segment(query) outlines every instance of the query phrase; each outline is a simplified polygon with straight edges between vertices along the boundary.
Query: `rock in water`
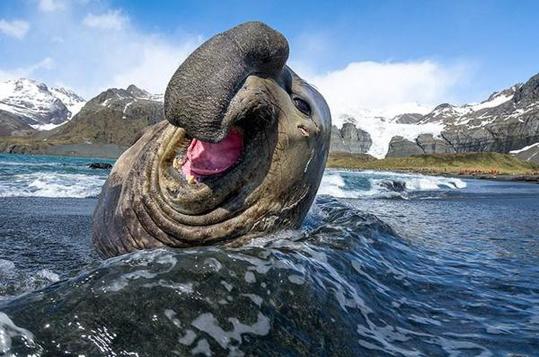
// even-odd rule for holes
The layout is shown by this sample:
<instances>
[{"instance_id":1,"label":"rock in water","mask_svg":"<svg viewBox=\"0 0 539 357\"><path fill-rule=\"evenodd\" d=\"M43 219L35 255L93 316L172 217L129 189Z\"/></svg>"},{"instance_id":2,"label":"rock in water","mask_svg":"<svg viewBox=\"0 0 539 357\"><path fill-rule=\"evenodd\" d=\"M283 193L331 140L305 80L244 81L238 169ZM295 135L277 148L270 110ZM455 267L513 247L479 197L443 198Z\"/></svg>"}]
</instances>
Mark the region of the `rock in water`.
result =
<instances>
[{"instance_id":1,"label":"rock in water","mask_svg":"<svg viewBox=\"0 0 539 357\"><path fill-rule=\"evenodd\" d=\"M109 163L96 162L88 164L90 165L87 166L92 169L112 169L113 165Z\"/></svg>"}]
</instances>

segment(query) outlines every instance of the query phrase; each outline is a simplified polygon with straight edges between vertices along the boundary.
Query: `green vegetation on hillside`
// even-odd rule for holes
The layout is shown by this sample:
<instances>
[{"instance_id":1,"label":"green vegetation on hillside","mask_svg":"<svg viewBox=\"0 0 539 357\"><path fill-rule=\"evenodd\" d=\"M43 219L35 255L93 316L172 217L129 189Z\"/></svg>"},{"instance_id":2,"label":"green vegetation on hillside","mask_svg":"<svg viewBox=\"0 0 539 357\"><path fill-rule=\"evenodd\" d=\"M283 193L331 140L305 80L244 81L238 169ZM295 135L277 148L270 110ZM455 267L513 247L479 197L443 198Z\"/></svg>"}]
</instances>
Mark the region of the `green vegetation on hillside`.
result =
<instances>
[{"instance_id":1,"label":"green vegetation on hillside","mask_svg":"<svg viewBox=\"0 0 539 357\"><path fill-rule=\"evenodd\" d=\"M539 166L529 162L521 160L511 155L489 152L479 153L437 154L429 155L419 155L407 157L397 157L378 160L368 155L355 155L343 153L336 153L330 154L326 167L336 168L357 169L410 171L434 174L487 175L539 175Z\"/></svg>"}]
</instances>

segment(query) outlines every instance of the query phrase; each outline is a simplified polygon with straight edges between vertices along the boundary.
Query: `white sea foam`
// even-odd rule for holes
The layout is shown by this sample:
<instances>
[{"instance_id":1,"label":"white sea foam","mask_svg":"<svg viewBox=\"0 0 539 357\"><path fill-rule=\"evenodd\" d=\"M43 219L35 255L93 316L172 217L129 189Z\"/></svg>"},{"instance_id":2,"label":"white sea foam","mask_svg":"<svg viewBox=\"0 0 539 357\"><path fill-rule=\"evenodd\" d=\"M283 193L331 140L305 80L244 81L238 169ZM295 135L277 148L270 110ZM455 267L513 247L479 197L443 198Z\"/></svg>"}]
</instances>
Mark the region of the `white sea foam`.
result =
<instances>
[{"instance_id":1,"label":"white sea foam","mask_svg":"<svg viewBox=\"0 0 539 357\"><path fill-rule=\"evenodd\" d=\"M56 273L48 269L44 268L37 271L29 272L19 268L16 266L15 262L8 260L0 259L0 301L1 301L20 294L42 288L60 280L60 276Z\"/></svg>"},{"instance_id":2,"label":"white sea foam","mask_svg":"<svg viewBox=\"0 0 539 357\"><path fill-rule=\"evenodd\" d=\"M40 269L36 274L37 277L52 282L56 282L60 280L60 276L57 274L47 269Z\"/></svg>"},{"instance_id":3,"label":"white sea foam","mask_svg":"<svg viewBox=\"0 0 539 357\"><path fill-rule=\"evenodd\" d=\"M32 163L20 161L14 161L0 160L0 166L21 166L25 167L36 166L60 166L61 164L62 163L54 162L38 162Z\"/></svg>"},{"instance_id":4,"label":"white sea foam","mask_svg":"<svg viewBox=\"0 0 539 357\"><path fill-rule=\"evenodd\" d=\"M387 172L376 172L372 171L352 172L327 171L324 175L318 193L320 195L328 195L341 198L377 198L406 197L407 193L421 191L430 191L462 189L466 187L466 182L458 178L452 178ZM362 181L363 185L348 186L345 181L345 176L353 177L354 184Z\"/></svg>"},{"instance_id":5,"label":"white sea foam","mask_svg":"<svg viewBox=\"0 0 539 357\"><path fill-rule=\"evenodd\" d=\"M35 172L35 173L12 175L8 181L0 181L0 197L70 197L77 198L94 197L98 195L106 178L105 176L78 174L67 174L44 172Z\"/></svg>"},{"instance_id":6,"label":"white sea foam","mask_svg":"<svg viewBox=\"0 0 539 357\"><path fill-rule=\"evenodd\" d=\"M351 172L332 170L326 170L318 194L344 198L381 197L405 197L409 192L420 191L434 191L446 189L460 189L466 186L465 182L457 178L436 177L423 175L373 171ZM6 176L0 175L0 197L65 197L76 198L97 197L106 179L105 175L101 173L92 174L88 173L65 173L46 171L39 171L30 173L20 173ZM19 165L8 160L1 160L14 165ZM23 162L22 166L29 166Z\"/></svg>"},{"instance_id":7,"label":"white sea foam","mask_svg":"<svg viewBox=\"0 0 539 357\"><path fill-rule=\"evenodd\" d=\"M15 266L14 262L10 261L11 260L0 259L0 282L3 277L10 277L14 275L15 273Z\"/></svg>"},{"instance_id":8,"label":"white sea foam","mask_svg":"<svg viewBox=\"0 0 539 357\"><path fill-rule=\"evenodd\" d=\"M347 197L343 195L345 191L344 189L345 185L344 180L340 174L336 173L331 174L325 173L323 176L318 192L319 195L328 195L338 197Z\"/></svg>"}]
</instances>

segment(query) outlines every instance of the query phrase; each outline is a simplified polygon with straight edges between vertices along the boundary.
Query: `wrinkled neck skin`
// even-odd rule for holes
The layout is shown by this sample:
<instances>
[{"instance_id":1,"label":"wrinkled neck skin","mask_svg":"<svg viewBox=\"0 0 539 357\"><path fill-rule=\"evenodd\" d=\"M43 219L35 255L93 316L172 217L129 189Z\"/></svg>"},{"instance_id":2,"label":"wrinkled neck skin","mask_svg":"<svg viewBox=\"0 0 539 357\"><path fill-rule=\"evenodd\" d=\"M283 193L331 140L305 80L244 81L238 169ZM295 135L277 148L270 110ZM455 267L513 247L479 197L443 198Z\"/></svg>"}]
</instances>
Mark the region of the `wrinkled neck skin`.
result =
<instances>
[{"instance_id":1,"label":"wrinkled neck skin","mask_svg":"<svg viewBox=\"0 0 539 357\"><path fill-rule=\"evenodd\" d=\"M220 243L240 245L261 234L300 226L316 195L327 159L331 121L329 109L321 95L284 65L285 60L280 57L275 66L281 68L249 69L241 75L233 71L235 84L206 77L211 86L226 84L227 89L217 95L226 97L213 98L207 88L191 89L187 94L181 90L182 86L192 84L185 72L202 65L196 61L182 70L182 64L168 85L165 101L165 113L167 120L147 129L143 136L119 158L103 188L94 216L93 240L97 250L104 258L137 250L164 247L188 247ZM219 152L219 143L225 143L231 132L241 136L241 150L236 163L215 174L202 175L194 178L186 174L185 164L198 165L192 155L195 144L202 143L201 148L213 147L212 155ZM236 27L230 32L247 25L251 37L260 31L261 23L249 23ZM195 52L195 60L200 61L209 50L213 56L211 38L202 48L203 54ZM295 105L294 98L300 98L310 106L310 113L306 114ZM225 33L224 39L241 39L241 35ZM232 146L223 144L223 150ZM267 58L262 61L268 68Z\"/></svg>"}]
</instances>

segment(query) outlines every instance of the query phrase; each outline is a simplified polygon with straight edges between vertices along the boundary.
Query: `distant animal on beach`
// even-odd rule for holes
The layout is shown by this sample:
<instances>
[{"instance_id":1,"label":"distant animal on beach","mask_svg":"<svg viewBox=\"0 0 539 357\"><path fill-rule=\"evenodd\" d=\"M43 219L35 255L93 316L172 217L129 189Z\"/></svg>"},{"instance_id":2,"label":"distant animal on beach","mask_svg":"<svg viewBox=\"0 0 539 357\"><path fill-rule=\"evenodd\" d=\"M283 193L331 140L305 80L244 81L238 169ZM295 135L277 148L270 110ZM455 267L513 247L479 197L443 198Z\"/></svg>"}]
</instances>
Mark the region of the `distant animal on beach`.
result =
<instances>
[{"instance_id":1,"label":"distant animal on beach","mask_svg":"<svg viewBox=\"0 0 539 357\"><path fill-rule=\"evenodd\" d=\"M294 73L286 64L289 52L288 42L282 34L260 22L248 22L216 35L196 49L179 67L170 80L165 93L164 112L167 120L150 127L135 144L119 158L103 188L93 219L93 243L102 257L116 256L136 250L163 247L188 247L221 243L242 244L262 233L300 226L313 201L319 186L328 154L331 124L330 109L320 93Z\"/></svg>"}]
</instances>

